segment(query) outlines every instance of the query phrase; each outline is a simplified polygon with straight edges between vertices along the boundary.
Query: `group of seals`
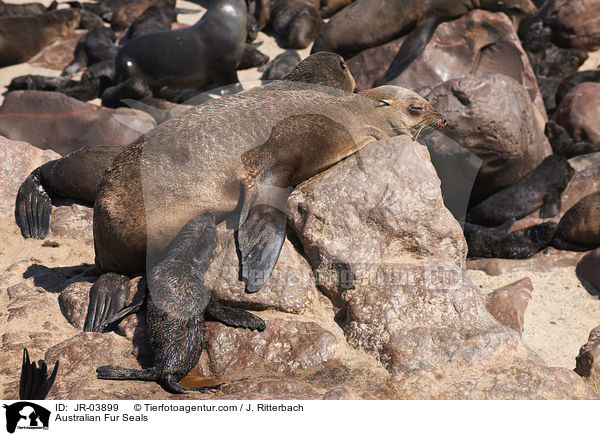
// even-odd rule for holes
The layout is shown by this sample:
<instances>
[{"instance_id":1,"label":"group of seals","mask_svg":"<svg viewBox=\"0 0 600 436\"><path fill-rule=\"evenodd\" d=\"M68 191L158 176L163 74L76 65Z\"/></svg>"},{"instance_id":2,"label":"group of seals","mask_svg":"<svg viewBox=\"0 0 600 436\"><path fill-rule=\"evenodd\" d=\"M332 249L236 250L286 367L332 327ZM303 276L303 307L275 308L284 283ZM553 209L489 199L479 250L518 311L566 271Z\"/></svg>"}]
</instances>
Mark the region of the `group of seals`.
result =
<instances>
[{"instance_id":1,"label":"group of seals","mask_svg":"<svg viewBox=\"0 0 600 436\"><path fill-rule=\"evenodd\" d=\"M312 52L325 51L336 52L347 58L365 49L383 44L404 35L408 34L386 74L384 82L390 81L397 76L414 60L427 44L440 23L458 18L474 9L484 9L492 11L503 11L519 15L530 15L536 12L536 6L529 0L396 0L357 0L337 13L323 26L314 43Z\"/></svg>"},{"instance_id":2,"label":"group of seals","mask_svg":"<svg viewBox=\"0 0 600 436\"><path fill-rule=\"evenodd\" d=\"M285 238L285 207L288 195L294 186L357 151L368 142L404 133L425 125L442 127L444 118L421 97L411 91L396 87L381 87L359 94L348 94L356 85L340 55L321 53L300 63L289 76L318 84L302 86L296 81L287 86L278 82L222 99L210 101L162 124L120 151L100 148L83 150L35 170L19 189L15 214L23 235L27 237L43 237L47 231L51 196L54 189L67 196L82 197L81 188L67 187L80 177L77 171L68 172L70 160L80 160L72 168L90 168L86 198L98 187L94 200L94 236L97 267L107 273L91 288L86 330L101 330L120 308L123 286L129 275L143 273L148 269L150 300L162 310L148 310L148 320L155 358L155 368L142 372L111 368L98 369L101 377L157 380L168 390L181 393L184 389L177 383L197 361L204 312L224 322L251 328L262 327L255 317L244 312L232 314L232 309L206 302L210 295L202 286L202 278L212 251L215 225L220 221L238 222L237 240L240 252L242 276L248 292L255 292L265 283L275 265ZM93 167L99 155L104 155L104 162L114 159L99 182ZM164 332L172 327L182 332L176 341ZM187 303L196 298L202 299L191 313ZM184 277L195 275L194 287ZM336 85L337 91L320 85ZM161 304L163 294L168 304ZM166 187L171 194L163 195Z\"/></svg>"}]
</instances>

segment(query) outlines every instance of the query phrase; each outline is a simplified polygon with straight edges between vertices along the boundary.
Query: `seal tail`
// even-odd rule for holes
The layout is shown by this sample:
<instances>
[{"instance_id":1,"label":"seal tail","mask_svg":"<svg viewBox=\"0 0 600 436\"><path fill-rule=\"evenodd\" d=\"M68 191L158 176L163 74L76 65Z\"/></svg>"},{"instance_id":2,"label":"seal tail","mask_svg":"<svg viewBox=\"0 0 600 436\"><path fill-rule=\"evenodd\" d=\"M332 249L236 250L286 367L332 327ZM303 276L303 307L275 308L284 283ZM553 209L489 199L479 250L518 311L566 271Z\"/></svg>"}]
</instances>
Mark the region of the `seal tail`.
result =
<instances>
[{"instance_id":1,"label":"seal tail","mask_svg":"<svg viewBox=\"0 0 600 436\"><path fill-rule=\"evenodd\" d=\"M22 236L26 238L44 239L48 235L50 224L50 219L52 203L49 195L42 183L41 172L41 168L39 167L28 176L19 189L16 200L15 209L15 216L16 222L21 231Z\"/></svg>"},{"instance_id":2,"label":"seal tail","mask_svg":"<svg viewBox=\"0 0 600 436\"><path fill-rule=\"evenodd\" d=\"M109 365L97 367L97 378L108 380L131 380L154 381L158 381L160 376L160 371L155 366L147 369L135 369Z\"/></svg>"}]
</instances>

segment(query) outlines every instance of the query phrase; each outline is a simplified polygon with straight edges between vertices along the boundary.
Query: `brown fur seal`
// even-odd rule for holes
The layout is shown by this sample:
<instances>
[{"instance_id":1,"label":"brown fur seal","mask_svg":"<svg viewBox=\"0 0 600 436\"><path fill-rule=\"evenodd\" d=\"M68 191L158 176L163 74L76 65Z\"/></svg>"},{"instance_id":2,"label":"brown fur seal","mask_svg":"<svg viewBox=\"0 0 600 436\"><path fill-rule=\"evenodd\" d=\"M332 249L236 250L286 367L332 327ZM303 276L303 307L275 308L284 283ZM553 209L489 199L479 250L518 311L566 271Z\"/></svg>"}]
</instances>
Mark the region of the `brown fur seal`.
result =
<instances>
[{"instance_id":1,"label":"brown fur seal","mask_svg":"<svg viewBox=\"0 0 600 436\"><path fill-rule=\"evenodd\" d=\"M119 51L116 58L117 80L122 81L129 77L139 77L148 83L152 89L157 89L165 85L177 88L202 88L214 83L220 86L238 82L236 70L244 53L247 31L247 7L244 0L214 0L208 10L196 24L187 28L142 35L125 43Z\"/></svg>"},{"instance_id":2,"label":"brown fur seal","mask_svg":"<svg viewBox=\"0 0 600 436\"><path fill-rule=\"evenodd\" d=\"M600 191L583 198L568 210L562 217L559 223L557 231L552 244L555 248L567 250L584 251L598 247L600 244Z\"/></svg>"},{"instance_id":3,"label":"brown fur seal","mask_svg":"<svg viewBox=\"0 0 600 436\"><path fill-rule=\"evenodd\" d=\"M61 9L33 16L0 17L0 67L21 63L28 60L48 45L67 36L75 30L79 24L80 14L79 10L73 9Z\"/></svg>"},{"instance_id":4,"label":"brown fur seal","mask_svg":"<svg viewBox=\"0 0 600 436\"><path fill-rule=\"evenodd\" d=\"M365 49L385 43L411 32L402 45L388 72L385 80L391 80L403 71L424 48L440 23L458 18L471 10L479 8L494 11L504 11L516 14L532 14L537 10L531 0L397 0L357 0L334 15L322 28L315 41L312 52L325 51L332 51L347 57Z\"/></svg>"}]
</instances>

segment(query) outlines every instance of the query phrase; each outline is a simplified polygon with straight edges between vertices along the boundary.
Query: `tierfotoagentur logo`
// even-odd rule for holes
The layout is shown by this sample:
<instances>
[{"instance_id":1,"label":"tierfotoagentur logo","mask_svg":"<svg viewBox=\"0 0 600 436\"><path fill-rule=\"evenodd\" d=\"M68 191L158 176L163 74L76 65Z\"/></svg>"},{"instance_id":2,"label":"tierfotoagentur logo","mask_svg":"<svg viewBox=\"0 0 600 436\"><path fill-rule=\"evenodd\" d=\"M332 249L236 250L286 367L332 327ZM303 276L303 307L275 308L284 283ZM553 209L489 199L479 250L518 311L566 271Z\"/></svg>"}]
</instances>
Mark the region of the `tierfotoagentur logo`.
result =
<instances>
[{"instance_id":1,"label":"tierfotoagentur logo","mask_svg":"<svg viewBox=\"0 0 600 436\"><path fill-rule=\"evenodd\" d=\"M51 412L43 407L34 403L22 401L9 405L4 405L6 418L6 428L9 433L14 433L16 429L23 430L43 429L48 430Z\"/></svg>"}]
</instances>

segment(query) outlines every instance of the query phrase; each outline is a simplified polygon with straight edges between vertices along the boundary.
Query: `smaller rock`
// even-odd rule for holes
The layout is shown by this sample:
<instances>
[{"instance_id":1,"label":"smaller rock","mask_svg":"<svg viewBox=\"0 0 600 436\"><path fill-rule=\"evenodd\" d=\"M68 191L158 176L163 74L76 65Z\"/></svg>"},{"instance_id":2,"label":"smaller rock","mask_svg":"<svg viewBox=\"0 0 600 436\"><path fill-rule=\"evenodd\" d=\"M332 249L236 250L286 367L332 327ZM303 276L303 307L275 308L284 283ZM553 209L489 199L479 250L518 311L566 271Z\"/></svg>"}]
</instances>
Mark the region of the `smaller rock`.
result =
<instances>
[{"instance_id":1,"label":"smaller rock","mask_svg":"<svg viewBox=\"0 0 600 436\"><path fill-rule=\"evenodd\" d=\"M524 316L527 305L533 291L533 286L529 277L495 290L487 296L486 308L491 315L503 324L521 333L523 332L524 320Z\"/></svg>"},{"instance_id":2,"label":"smaller rock","mask_svg":"<svg viewBox=\"0 0 600 436\"><path fill-rule=\"evenodd\" d=\"M582 346L576 359L576 365L575 372L581 376L592 388L600 396L600 326L599 325L590 332L587 344Z\"/></svg>"},{"instance_id":3,"label":"smaller rock","mask_svg":"<svg viewBox=\"0 0 600 436\"><path fill-rule=\"evenodd\" d=\"M71 284L64 290L60 294L58 298L59 306L62 313L70 324L79 329L83 329L89 301L89 294L92 284L87 282L76 282Z\"/></svg>"}]
</instances>

